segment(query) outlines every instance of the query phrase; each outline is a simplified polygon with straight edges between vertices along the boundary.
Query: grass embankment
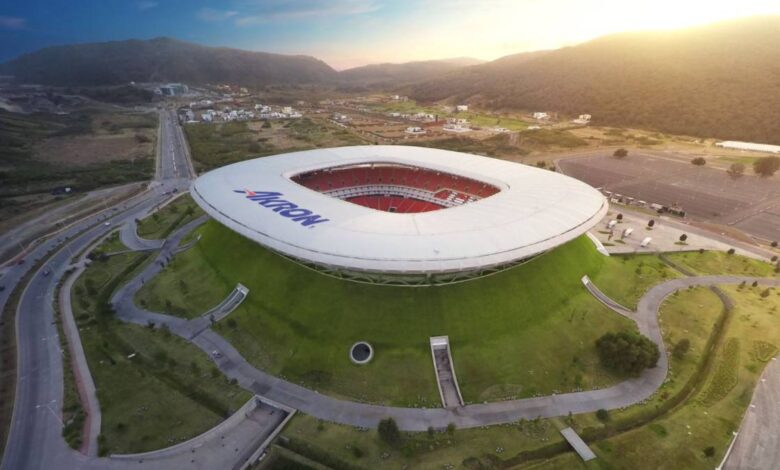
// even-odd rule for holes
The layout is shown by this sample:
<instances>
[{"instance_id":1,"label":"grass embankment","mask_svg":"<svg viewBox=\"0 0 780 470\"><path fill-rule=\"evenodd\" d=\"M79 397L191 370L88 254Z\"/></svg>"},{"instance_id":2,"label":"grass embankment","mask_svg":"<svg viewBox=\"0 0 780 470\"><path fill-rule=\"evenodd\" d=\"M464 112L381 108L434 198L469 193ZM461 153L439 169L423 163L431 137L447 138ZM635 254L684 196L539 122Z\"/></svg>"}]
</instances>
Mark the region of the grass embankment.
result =
<instances>
[{"instance_id":1,"label":"grass embankment","mask_svg":"<svg viewBox=\"0 0 780 470\"><path fill-rule=\"evenodd\" d=\"M605 372L599 365L593 341L605 332L634 328L630 321L606 309L588 294L579 280L584 273L594 275L623 261L602 257L584 237L522 266L486 278L448 286L417 288L366 285L335 279L297 265L213 222L199 229L203 237L195 247L177 256L161 275L145 284L137 299L153 310L166 311L166 299L176 311L200 312L222 300L239 281L251 289L247 300L229 317L238 327L217 324L223 334L257 367L319 391L360 400L410 406L440 406L428 343L429 336L449 334L461 389L467 402L479 402L609 386L622 379ZM359 368L348 361L348 349L357 339L371 342L377 351L374 361Z\"/></svg>"},{"instance_id":2,"label":"grass embankment","mask_svg":"<svg viewBox=\"0 0 780 470\"><path fill-rule=\"evenodd\" d=\"M189 194L179 197L161 209L153 213L137 223L137 233L141 238L150 239L163 239L176 229L197 218L203 215L203 211L194 201Z\"/></svg>"},{"instance_id":3,"label":"grass embankment","mask_svg":"<svg viewBox=\"0 0 780 470\"><path fill-rule=\"evenodd\" d=\"M699 252L669 253L664 255L673 262L692 272L703 275L727 274L745 276L768 277L775 275L774 266L766 262L735 254L731 255L721 251L705 251Z\"/></svg>"},{"instance_id":4,"label":"grass embankment","mask_svg":"<svg viewBox=\"0 0 780 470\"><path fill-rule=\"evenodd\" d=\"M405 433L406 443L398 450L381 442L375 430L364 432L350 427L327 423L320 425L312 417L297 415L282 434L290 440L287 447L311 459L324 463L338 462L340 467L393 468L406 465L429 468L450 465L471 468L503 468L521 463L526 460L520 452L549 449L536 455L552 459L534 462L532 468L622 468L647 469L666 468L672 461L674 468L709 469L719 463L744 413L761 370L777 351L780 344L780 297L774 288L763 298L764 287L730 287L724 289L737 304L730 314L725 315L720 298L707 288L692 288L673 295L662 305L661 316L665 343L670 351L680 340L686 339L691 343L688 352L680 356L671 356L669 379L649 401L621 410L613 410L605 425L592 414L576 415L570 420L566 418L533 421L471 430L456 430L452 436L436 432L432 439L425 433ZM613 428L620 422L629 422L654 413L680 393L686 400L658 418L627 432L616 430L617 434L590 444L599 457L585 465L562 441L558 430L571 424L583 435L593 434L594 430ZM711 362L703 362L716 338ZM701 370L705 371L692 389L690 382ZM705 449L711 448L712 456L705 455Z\"/></svg>"},{"instance_id":5,"label":"grass embankment","mask_svg":"<svg viewBox=\"0 0 780 470\"><path fill-rule=\"evenodd\" d=\"M101 453L122 453L146 451L169 446L200 434L218 423L249 398L248 393L229 383L214 366L206 354L190 343L163 330L155 330L121 322L115 319L105 304L116 287L129 275L137 270L147 258L144 254L128 253L110 257L103 261L95 261L76 281L73 288L73 308L90 369L96 385L102 414Z\"/></svg>"},{"instance_id":6,"label":"grass embankment","mask_svg":"<svg viewBox=\"0 0 780 470\"><path fill-rule=\"evenodd\" d=\"M660 283L680 276L676 271L665 264L656 255L612 255L608 264L608 269L602 269L595 275L591 279L600 290L617 302L630 309L635 309L638 301L648 289Z\"/></svg>"}]
</instances>

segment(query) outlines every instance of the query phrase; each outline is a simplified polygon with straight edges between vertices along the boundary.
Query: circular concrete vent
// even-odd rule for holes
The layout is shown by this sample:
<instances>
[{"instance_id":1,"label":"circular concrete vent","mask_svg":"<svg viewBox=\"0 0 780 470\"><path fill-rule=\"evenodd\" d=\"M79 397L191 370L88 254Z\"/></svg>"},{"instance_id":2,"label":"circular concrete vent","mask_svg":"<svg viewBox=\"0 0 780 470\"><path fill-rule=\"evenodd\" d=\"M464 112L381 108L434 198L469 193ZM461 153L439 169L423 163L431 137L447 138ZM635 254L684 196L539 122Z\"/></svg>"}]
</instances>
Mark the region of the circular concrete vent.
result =
<instances>
[{"instance_id":1,"label":"circular concrete vent","mask_svg":"<svg viewBox=\"0 0 780 470\"><path fill-rule=\"evenodd\" d=\"M366 364L372 359L373 355L373 349L369 343L363 341L359 341L352 346L350 350L350 357L351 361L357 364Z\"/></svg>"}]
</instances>

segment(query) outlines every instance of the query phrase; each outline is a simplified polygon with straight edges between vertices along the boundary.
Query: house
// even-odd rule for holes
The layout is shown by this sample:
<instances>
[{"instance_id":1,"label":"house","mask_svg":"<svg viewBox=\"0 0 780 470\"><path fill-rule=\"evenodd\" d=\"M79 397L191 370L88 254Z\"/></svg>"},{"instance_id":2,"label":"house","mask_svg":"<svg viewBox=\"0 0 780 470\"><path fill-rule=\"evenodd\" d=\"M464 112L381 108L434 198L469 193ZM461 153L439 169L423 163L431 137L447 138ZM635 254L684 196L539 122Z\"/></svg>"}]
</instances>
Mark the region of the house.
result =
<instances>
[{"instance_id":1,"label":"house","mask_svg":"<svg viewBox=\"0 0 780 470\"><path fill-rule=\"evenodd\" d=\"M293 111L292 107L288 106L286 106L282 108L282 113L287 114L292 114L293 112Z\"/></svg>"},{"instance_id":2,"label":"house","mask_svg":"<svg viewBox=\"0 0 780 470\"><path fill-rule=\"evenodd\" d=\"M443 130L451 132L469 132L472 130L469 126L468 122L460 123L462 122L448 122L443 126ZM464 120L456 120L459 121L466 121Z\"/></svg>"},{"instance_id":3,"label":"house","mask_svg":"<svg viewBox=\"0 0 780 470\"><path fill-rule=\"evenodd\" d=\"M549 118L549 116L547 112L534 112L533 114L533 118L537 120L545 120Z\"/></svg>"},{"instance_id":4,"label":"house","mask_svg":"<svg viewBox=\"0 0 780 470\"><path fill-rule=\"evenodd\" d=\"M422 135L426 134L426 130L420 127L416 126L410 126L412 127L408 127L405 129L405 133L413 135Z\"/></svg>"},{"instance_id":5,"label":"house","mask_svg":"<svg viewBox=\"0 0 780 470\"><path fill-rule=\"evenodd\" d=\"M572 122L576 124L585 125L587 125L590 121L592 116L589 114L580 114L578 118L573 120Z\"/></svg>"},{"instance_id":6,"label":"house","mask_svg":"<svg viewBox=\"0 0 780 470\"><path fill-rule=\"evenodd\" d=\"M468 105L457 105L456 107L456 111L459 112L467 112L469 108Z\"/></svg>"}]
</instances>

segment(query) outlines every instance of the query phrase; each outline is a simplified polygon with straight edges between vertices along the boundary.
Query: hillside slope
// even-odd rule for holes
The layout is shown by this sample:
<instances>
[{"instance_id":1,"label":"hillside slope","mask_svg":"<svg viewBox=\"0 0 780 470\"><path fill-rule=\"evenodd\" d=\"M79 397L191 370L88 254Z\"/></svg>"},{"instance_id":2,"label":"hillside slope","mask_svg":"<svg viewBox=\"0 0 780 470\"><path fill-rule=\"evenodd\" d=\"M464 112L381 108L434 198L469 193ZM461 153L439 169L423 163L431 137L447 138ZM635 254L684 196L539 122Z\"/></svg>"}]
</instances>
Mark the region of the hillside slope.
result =
<instances>
[{"instance_id":1,"label":"hillside slope","mask_svg":"<svg viewBox=\"0 0 780 470\"><path fill-rule=\"evenodd\" d=\"M677 31L613 34L581 45L546 52L538 55L520 54L451 73L443 77L411 86L407 91L413 98L423 101L449 100L483 105L493 109L555 111L571 115L591 113L596 124L642 127L683 134L776 143L780 143L780 17L760 17L733 21Z\"/></svg>"},{"instance_id":2,"label":"hillside slope","mask_svg":"<svg viewBox=\"0 0 780 470\"><path fill-rule=\"evenodd\" d=\"M226 48L208 47L167 38L158 38L149 40L131 40L49 47L19 57L4 64L0 64L0 73L14 75L21 82L51 85L113 85L130 82L184 82L189 84L226 83L253 86L281 83L319 83L334 80L338 73L325 63L312 57L283 55Z\"/></svg>"},{"instance_id":3,"label":"hillside slope","mask_svg":"<svg viewBox=\"0 0 780 470\"><path fill-rule=\"evenodd\" d=\"M344 84L360 86L393 88L402 85L433 79L450 72L482 63L480 60L469 58L456 58L452 59L409 62L405 63L391 63L373 64L344 70L339 73L339 80Z\"/></svg>"}]
</instances>

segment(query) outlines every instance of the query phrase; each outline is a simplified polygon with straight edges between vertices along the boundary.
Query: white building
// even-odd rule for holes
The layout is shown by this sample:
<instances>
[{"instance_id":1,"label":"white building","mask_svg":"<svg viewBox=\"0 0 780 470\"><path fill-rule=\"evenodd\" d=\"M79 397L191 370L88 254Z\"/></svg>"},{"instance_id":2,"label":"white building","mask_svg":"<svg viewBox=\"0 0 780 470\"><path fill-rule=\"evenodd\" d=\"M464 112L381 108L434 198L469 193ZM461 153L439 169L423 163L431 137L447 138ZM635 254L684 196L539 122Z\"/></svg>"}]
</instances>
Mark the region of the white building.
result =
<instances>
[{"instance_id":1,"label":"white building","mask_svg":"<svg viewBox=\"0 0 780 470\"><path fill-rule=\"evenodd\" d=\"M572 122L576 124L585 125L589 124L590 121L592 116L589 114L582 114L578 116L578 118L573 120Z\"/></svg>"},{"instance_id":2,"label":"white building","mask_svg":"<svg viewBox=\"0 0 780 470\"><path fill-rule=\"evenodd\" d=\"M533 114L533 118L537 120L545 120L549 118L549 116L547 112L534 112Z\"/></svg>"},{"instance_id":3,"label":"white building","mask_svg":"<svg viewBox=\"0 0 780 470\"><path fill-rule=\"evenodd\" d=\"M780 154L780 146L776 145L756 143L737 141L724 141L714 144L717 146L723 148L740 150L761 152L777 154Z\"/></svg>"},{"instance_id":4,"label":"white building","mask_svg":"<svg viewBox=\"0 0 780 470\"><path fill-rule=\"evenodd\" d=\"M457 105L456 107L456 111L459 112L467 112L469 108L469 106L467 105Z\"/></svg>"},{"instance_id":5,"label":"white building","mask_svg":"<svg viewBox=\"0 0 780 470\"><path fill-rule=\"evenodd\" d=\"M405 133L413 135L424 135L428 132L426 130L420 127L416 126L410 126L412 127L408 127L405 129Z\"/></svg>"}]
</instances>

